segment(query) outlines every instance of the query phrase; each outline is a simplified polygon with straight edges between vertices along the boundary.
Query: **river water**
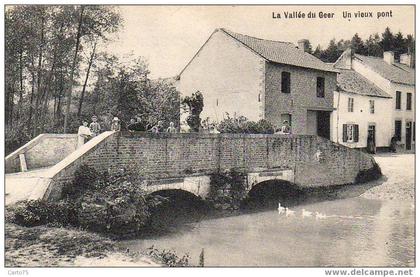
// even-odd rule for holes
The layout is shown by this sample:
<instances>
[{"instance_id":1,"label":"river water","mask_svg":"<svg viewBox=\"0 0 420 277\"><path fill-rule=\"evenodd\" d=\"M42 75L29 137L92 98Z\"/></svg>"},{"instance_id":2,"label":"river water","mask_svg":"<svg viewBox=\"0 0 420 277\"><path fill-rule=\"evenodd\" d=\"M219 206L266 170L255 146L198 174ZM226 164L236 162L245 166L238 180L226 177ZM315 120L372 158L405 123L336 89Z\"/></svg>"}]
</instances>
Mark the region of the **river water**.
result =
<instances>
[{"instance_id":1,"label":"river water","mask_svg":"<svg viewBox=\"0 0 420 277\"><path fill-rule=\"evenodd\" d=\"M170 231L144 238L122 242L123 246L133 250L140 251L153 245L157 249L172 249L180 256L188 252L191 266L198 265L200 254L203 248L205 266L344 266L411 267L415 265L414 192L414 154L382 154L374 157L380 166L385 177L378 181L362 185L344 187L303 198L301 202L289 204L295 212L294 216L279 215L274 204L271 209L259 211L252 210L228 217L211 217L207 215L193 220L194 216L186 216L191 220L173 227ZM177 200L176 204L161 211L165 222L182 222L173 210L181 206ZM302 209L311 212L322 213L325 217L308 216L302 217ZM187 204L195 203L190 210L197 211L199 207L195 201L187 200ZM271 196L274 191L260 191ZM186 211L188 207L181 207L181 213Z\"/></svg>"},{"instance_id":2,"label":"river water","mask_svg":"<svg viewBox=\"0 0 420 277\"><path fill-rule=\"evenodd\" d=\"M125 246L132 250L141 250L153 245L157 248L174 250L179 254L189 253L191 265L197 265L200 253L204 248L205 266L212 266L396 266L414 266L414 209L411 203L403 201L384 201L355 197L348 199L343 199L298 205L291 209L297 212L292 216L279 215L278 210L272 210L243 214L235 216L207 219L192 223L185 223L174 231L158 237L123 242ZM326 216L302 216L302 209L312 212L319 212Z\"/></svg>"}]
</instances>

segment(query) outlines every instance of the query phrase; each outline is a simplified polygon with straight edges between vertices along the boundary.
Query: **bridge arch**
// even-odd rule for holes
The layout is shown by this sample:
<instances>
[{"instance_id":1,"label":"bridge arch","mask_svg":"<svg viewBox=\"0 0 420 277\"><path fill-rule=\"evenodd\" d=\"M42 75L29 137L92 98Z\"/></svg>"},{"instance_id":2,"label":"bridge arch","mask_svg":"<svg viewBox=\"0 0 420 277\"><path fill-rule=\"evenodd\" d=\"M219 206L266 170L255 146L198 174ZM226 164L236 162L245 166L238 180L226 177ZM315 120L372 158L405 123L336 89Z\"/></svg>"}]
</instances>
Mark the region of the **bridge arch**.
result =
<instances>
[{"instance_id":1,"label":"bridge arch","mask_svg":"<svg viewBox=\"0 0 420 277\"><path fill-rule=\"evenodd\" d=\"M161 231L167 231L174 227L180 226L186 223L197 222L207 215L211 206L200 196L186 190L173 188L175 189L165 189L157 190L148 194L150 196L159 196L164 198L159 200L160 203L150 208L150 224L151 228Z\"/></svg>"},{"instance_id":2,"label":"bridge arch","mask_svg":"<svg viewBox=\"0 0 420 277\"><path fill-rule=\"evenodd\" d=\"M280 202L282 206L293 206L298 204L306 199L306 193L300 188L295 184L289 181L280 179L268 179L254 184L249 190L246 196L242 202L242 207L245 208L272 208L277 207Z\"/></svg>"}]
</instances>

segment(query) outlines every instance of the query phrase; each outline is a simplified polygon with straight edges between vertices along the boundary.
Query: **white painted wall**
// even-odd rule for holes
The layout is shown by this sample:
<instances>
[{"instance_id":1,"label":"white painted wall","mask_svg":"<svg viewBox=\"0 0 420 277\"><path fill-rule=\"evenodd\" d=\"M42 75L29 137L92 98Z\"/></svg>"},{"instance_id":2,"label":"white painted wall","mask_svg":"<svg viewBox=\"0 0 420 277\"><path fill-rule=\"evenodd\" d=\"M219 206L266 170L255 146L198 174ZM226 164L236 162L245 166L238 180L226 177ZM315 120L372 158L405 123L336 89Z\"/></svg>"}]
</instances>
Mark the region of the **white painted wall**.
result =
<instances>
[{"instance_id":1,"label":"white painted wall","mask_svg":"<svg viewBox=\"0 0 420 277\"><path fill-rule=\"evenodd\" d=\"M391 88L391 82L388 80L384 78L379 74L372 70L356 59L353 59L352 65L353 69L354 70L372 82L377 86L386 92L389 93L389 92Z\"/></svg>"},{"instance_id":2,"label":"white painted wall","mask_svg":"<svg viewBox=\"0 0 420 277\"><path fill-rule=\"evenodd\" d=\"M405 131L405 127L407 122L415 122L415 87L408 85L394 83L384 78L374 71L356 59L353 59L352 65L354 70L361 74L390 95L393 99L389 99L390 105L387 105L388 110L383 110L383 115L390 120L389 131L391 138L395 132L395 120L402 120L402 126L401 141L396 143L400 145L404 145L406 140ZM396 91L402 91L401 102L401 110L396 110ZM412 110L408 111L406 110L407 92L412 94ZM390 113L391 117L388 117ZM413 147L414 149L414 142Z\"/></svg>"},{"instance_id":3,"label":"white painted wall","mask_svg":"<svg viewBox=\"0 0 420 277\"><path fill-rule=\"evenodd\" d=\"M415 122L415 90L414 86L410 86L401 84L392 83L390 87L390 91L388 93L393 96L392 103L392 109L393 113L392 122L392 131L394 131L395 120L401 120L402 124L401 141L396 143L401 145L405 145L406 139L406 131L405 127L407 122ZM401 91L401 109L397 110L395 105L396 101L395 99L396 95L396 91ZM407 111L406 107L407 101L407 93L412 93L412 109Z\"/></svg>"},{"instance_id":4,"label":"white painted wall","mask_svg":"<svg viewBox=\"0 0 420 277\"><path fill-rule=\"evenodd\" d=\"M194 92L198 90L202 92L204 97L204 109L202 113L202 119L209 117L211 121L221 121L227 111L232 117L236 114L245 116L250 120L258 120L264 117L263 107L264 95L264 90L265 61L242 44L238 42L220 30L214 33L198 54L181 74L180 79L177 83L177 87L182 96L190 95ZM181 115L181 124L187 115ZM258 95L260 94L261 102L258 102Z\"/></svg>"},{"instance_id":5,"label":"white painted wall","mask_svg":"<svg viewBox=\"0 0 420 277\"><path fill-rule=\"evenodd\" d=\"M386 98L372 97L336 91L334 94L334 107L335 109L332 114L332 141L354 148L361 148L367 146L367 137L369 124L375 124L376 128L376 147L388 147L392 136L392 126L391 122L392 118L392 113L390 111L392 104L392 99ZM343 124L359 124L359 140L357 143L353 142L343 142ZM354 98L354 108L353 112L348 112L348 98L350 97ZM375 100L375 113L371 115L370 111L369 100Z\"/></svg>"}]
</instances>

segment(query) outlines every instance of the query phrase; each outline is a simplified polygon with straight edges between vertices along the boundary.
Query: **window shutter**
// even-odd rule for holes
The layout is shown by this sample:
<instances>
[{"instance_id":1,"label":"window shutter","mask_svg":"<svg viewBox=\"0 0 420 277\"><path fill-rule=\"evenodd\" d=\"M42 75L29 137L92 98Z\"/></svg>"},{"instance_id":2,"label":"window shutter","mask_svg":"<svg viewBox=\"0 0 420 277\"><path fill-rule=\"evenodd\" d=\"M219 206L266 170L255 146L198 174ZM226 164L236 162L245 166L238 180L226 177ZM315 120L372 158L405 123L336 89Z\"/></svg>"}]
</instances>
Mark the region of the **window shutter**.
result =
<instances>
[{"instance_id":1,"label":"window shutter","mask_svg":"<svg viewBox=\"0 0 420 277\"><path fill-rule=\"evenodd\" d=\"M347 142L347 124L343 124L343 142Z\"/></svg>"},{"instance_id":2,"label":"window shutter","mask_svg":"<svg viewBox=\"0 0 420 277\"><path fill-rule=\"evenodd\" d=\"M359 125L355 124L354 127L354 142L358 142L359 140Z\"/></svg>"}]
</instances>

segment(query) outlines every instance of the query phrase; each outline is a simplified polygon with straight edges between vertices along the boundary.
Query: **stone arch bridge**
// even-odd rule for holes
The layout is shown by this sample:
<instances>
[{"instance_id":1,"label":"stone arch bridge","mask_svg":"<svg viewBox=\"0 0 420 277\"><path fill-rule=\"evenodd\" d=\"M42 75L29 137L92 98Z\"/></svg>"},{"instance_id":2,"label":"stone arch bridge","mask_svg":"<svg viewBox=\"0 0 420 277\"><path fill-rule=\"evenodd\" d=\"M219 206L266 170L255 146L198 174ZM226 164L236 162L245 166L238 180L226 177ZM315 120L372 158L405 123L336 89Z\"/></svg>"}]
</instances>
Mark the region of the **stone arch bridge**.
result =
<instances>
[{"instance_id":1,"label":"stone arch bridge","mask_svg":"<svg viewBox=\"0 0 420 277\"><path fill-rule=\"evenodd\" d=\"M203 198L207 198L211 185L210 178L212 174L234 169L243 173L246 191L262 181L275 179L287 181L299 187L315 187L350 184L355 182L358 175L376 168L376 163L371 156L359 150L347 148L320 137L307 135L222 134L204 134L200 133L182 134L161 134L117 132L105 132L91 140L80 148L76 149L76 136L46 134L38 137L6 157L6 204L25 199L36 199L55 200L60 198L62 186L73 179L75 170L83 163L93 167L99 172L106 171L110 172L125 169L133 170L145 178L144 190L151 192L172 189L182 189Z\"/></svg>"}]
</instances>

